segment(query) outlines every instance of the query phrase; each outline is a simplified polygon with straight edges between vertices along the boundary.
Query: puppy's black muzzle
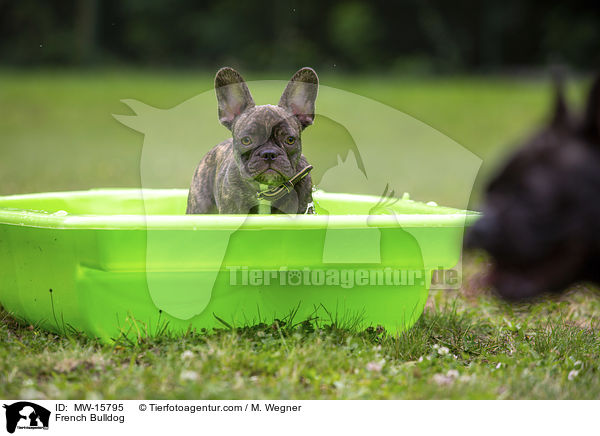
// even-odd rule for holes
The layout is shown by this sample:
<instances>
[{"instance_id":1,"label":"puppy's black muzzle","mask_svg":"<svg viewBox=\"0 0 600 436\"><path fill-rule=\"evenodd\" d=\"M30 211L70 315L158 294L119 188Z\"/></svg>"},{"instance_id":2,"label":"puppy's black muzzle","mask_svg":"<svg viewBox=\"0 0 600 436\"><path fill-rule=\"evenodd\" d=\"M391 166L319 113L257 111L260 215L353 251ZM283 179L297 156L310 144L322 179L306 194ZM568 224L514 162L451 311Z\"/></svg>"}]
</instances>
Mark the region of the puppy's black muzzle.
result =
<instances>
[{"instance_id":1,"label":"puppy's black muzzle","mask_svg":"<svg viewBox=\"0 0 600 436\"><path fill-rule=\"evenodd\" d=\"M281 155L284 154L274 146L268 146L262 148L259 153L259 157L265 161L270 162L274 161L276 159Z\"/></svg>"}]
</instances>

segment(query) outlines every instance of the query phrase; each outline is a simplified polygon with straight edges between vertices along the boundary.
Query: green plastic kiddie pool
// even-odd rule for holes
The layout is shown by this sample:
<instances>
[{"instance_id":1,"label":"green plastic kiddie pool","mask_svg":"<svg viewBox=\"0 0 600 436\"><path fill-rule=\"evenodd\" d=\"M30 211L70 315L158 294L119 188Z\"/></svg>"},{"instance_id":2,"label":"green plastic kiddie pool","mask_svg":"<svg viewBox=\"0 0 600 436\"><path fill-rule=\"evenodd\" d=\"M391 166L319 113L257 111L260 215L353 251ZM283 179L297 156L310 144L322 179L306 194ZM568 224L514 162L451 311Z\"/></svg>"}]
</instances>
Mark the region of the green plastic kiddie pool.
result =
<instances>
[{"instance_id":1,"label":"green plastic kiddie pool","mask_svg":"<svg viewBox=\"0 0 600 436\"><path fill-rule=\"evenodd\" d=\"M34 194L0 197L0 303L11 314L30 323L61 333L76 331L108 341L122 335L143 337L161 334L181 334L189 330L285 320L294 323L317 317L322 321L362 327L381 325L392 332L403 331L415 323L424 309L433 270L455 267L459 259L464 227L478 217L475 213L402 199L382 200L371 196L314 192L316 215L185 215L187 189L101 189L87 191Z\"/></svg>"}]
</instances>

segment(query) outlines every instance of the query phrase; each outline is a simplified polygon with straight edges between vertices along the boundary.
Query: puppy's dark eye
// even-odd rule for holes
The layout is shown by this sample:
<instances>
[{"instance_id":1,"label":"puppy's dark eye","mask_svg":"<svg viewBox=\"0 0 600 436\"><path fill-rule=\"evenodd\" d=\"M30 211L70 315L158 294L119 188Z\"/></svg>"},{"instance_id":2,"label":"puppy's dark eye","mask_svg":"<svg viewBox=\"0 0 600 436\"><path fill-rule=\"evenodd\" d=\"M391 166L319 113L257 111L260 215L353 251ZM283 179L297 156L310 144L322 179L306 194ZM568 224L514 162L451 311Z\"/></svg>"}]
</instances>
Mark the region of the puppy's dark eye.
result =
<instances>
[{"instance_id":1,"label":"puppy's dark eye","mask_svg":"<svg viewBox=\"0 0 600 436\"><path fill-rule=\"evenodd\" d=\"M285 142L289 145L291 145L295 143L296 139L294 136L287 136L285 140Z\"/></svg>"},{"instance_id":2,"label":"puppy's dark eye","mask_svg":"<svg viewBox=\"0 0 600 436\"><path fill-rule=\"evenodd\" d=\"M245 136L241 138L241 143L246 146L251 144L252 143L252 139L248 136Z\"/></svg>"}]
</instances>

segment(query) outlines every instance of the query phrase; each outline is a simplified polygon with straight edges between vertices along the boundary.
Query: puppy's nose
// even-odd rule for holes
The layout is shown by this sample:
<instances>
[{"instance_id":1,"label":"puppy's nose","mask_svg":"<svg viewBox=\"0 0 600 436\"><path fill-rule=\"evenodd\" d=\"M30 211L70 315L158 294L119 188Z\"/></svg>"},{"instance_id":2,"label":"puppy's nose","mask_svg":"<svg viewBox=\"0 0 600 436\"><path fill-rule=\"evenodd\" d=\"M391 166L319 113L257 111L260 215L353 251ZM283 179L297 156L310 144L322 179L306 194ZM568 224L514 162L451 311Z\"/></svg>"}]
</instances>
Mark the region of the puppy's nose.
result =
<instances>
[{"instance_id":1,"label":"puppy's nose","mask_svg":"<svg viewBox=\"0 0 600 436\"><path fill-rule=\"evenodd\" d=\"M268 149L260 152L260 157L264 160L268 161L272 161L275 160L278 155L278 154L275 150L269 149Z\"/></svg>"}]
</instances>

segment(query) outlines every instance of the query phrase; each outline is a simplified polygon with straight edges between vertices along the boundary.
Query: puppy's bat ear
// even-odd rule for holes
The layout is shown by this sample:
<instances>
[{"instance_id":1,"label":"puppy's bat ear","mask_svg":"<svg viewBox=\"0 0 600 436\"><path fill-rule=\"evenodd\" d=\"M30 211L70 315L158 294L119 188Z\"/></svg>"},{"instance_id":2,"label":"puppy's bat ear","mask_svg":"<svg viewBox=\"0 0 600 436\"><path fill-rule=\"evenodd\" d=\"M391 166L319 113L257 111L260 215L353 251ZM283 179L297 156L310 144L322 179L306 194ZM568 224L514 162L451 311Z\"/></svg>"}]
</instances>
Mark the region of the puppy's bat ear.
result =
<instances>
[{"instance_id":1,"label":"puppy's bat ear","mask_svg":"<svg viewBox=\"0 0 600 436\"><path fill-rule=\"evenodd\" d=\"M298 120L303 128L307 127L313 123L315 115L315 101L317 97L318 89L318 78L316 73L313 69L306 67L297 71L293 76L287 85L283 93L279 102L279 106L284 108L291 112Z\"/></svg>"},{"instance_id":2,"label":"puppy's bat ear","mask_svg":"<svg viewBox=\"0 0 600 436\"><path fill-rule=\"evenodd\" d=\"M562 67L555 67L553 71L554 92L555 96L554 111L551 120L551 127L558 129L562 129L568 127L569 123L569 113L564 94L565 73Z\"/></svg>"},{"instance_id":3,"label":"puppy's bat ear","mask_svg":"<svg viewBox=\"0 0 600 436\"><path fill-rule=\"evenodd\" d=\"M215 79L215 87L218 103L218 113L220 122L226 127L231 130L234 122L239 115L247 109L255 106L253 99L243 78L238 72L229 67L223 67L217 73Z\"/></svg>"},{"instance_id":4,"label":"puppy's bat ear","mask_svg":"<svg viewBox=\"0 0 600 436\"><path fill-rule=\"evenodd\" d=\"M584 134L588 139L597 144L600 144L600 72L594 80L589 94L583 124Z\"/></svg>"}]
</instances>

